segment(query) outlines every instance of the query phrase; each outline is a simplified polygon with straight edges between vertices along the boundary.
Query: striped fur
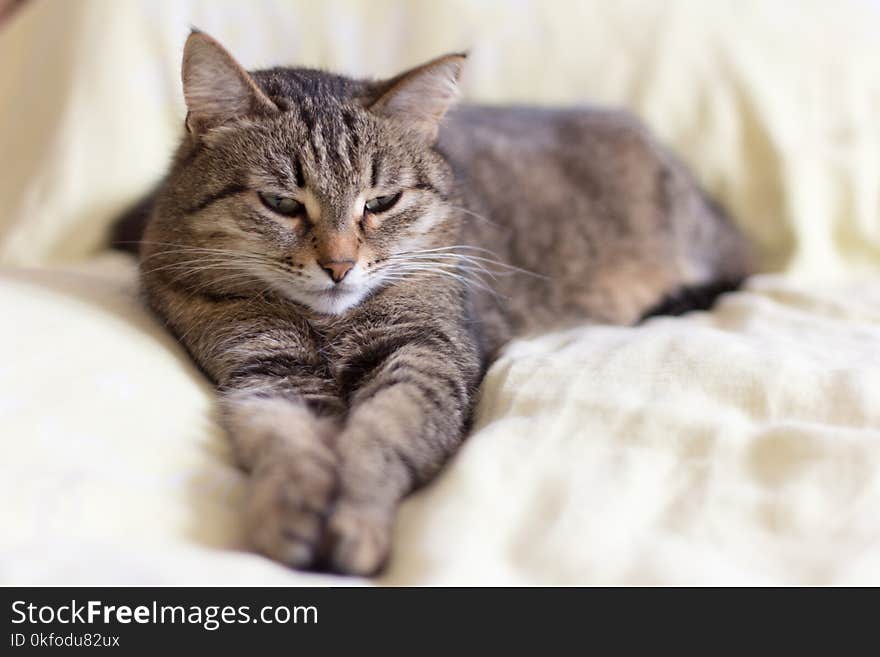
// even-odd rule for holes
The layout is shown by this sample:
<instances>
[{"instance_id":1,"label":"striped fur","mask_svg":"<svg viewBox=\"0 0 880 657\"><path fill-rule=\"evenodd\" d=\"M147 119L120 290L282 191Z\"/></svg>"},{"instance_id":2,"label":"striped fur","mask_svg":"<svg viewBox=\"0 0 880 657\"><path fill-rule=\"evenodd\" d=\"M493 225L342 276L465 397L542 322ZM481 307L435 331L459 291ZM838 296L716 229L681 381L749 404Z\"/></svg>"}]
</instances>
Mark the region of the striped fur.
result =
<instances>
[{"instance_id":1,"label":"striped fur","mask_svg":"<svg viewBox=\"0 0 880 657\"><path fill-rule=\"evenodd\" d=\"M222 419L241 465L253 474L246 517L254 548L293 567L325 567L342 573L371 574L387 561L396 507L404 496L433 477L462 442L484 369L512 335L583 320L632 323L683 288L739 279L748 272L744 242L683 169L631 119L613 112L464 107L439 124L452 99L462 56L448 56L387 81L367 82L304 69L275 69L248 74L209 36L193 33L183 60L188 129L168 174L149 205L149 220L141 245L141 277L149 303L218 388ZM291 217L272 211L260 193L298 200L305 210ZM351 268L337 284L328 275L338 254L351 255ZM381 198L390 208L372 213L364 204Z\"/></svg>"}]
</instances>

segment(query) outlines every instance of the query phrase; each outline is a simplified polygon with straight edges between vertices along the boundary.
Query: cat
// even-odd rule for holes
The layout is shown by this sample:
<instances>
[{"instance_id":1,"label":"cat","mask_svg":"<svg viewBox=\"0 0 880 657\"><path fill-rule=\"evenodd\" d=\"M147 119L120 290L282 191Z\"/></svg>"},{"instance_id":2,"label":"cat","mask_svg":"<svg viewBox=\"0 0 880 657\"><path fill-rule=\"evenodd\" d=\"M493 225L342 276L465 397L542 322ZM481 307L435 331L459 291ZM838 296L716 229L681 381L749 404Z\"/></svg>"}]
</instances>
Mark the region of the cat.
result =
<instances>
[{"instance_id":1,"label":"cat","mask_svg":"<svg viewBox=\"0 0 880 657\"><path fill-rule=\"evenodd\" d=\"M380 571L389 558L396 509L404 496L433 478L466 436L477 392L487 367L510 338L582 322L630 325L655 312L687 310L694 291L709 292L701 307L722 290L733 289L753 270L747 241L683 166L632 116L612 110L455 105L465 54L448 54L386 80L369 82L304 68L276 68L248 73L210 35L194 30L185 44L181 77L186 105L185 133L164 181L119 229L124 236L139 235L141 285L148 303L218 389L221 422L231 438L235 456L250 478L244 520L253 548L289 566L368 576Z\"/></svg>"}]
</instances>

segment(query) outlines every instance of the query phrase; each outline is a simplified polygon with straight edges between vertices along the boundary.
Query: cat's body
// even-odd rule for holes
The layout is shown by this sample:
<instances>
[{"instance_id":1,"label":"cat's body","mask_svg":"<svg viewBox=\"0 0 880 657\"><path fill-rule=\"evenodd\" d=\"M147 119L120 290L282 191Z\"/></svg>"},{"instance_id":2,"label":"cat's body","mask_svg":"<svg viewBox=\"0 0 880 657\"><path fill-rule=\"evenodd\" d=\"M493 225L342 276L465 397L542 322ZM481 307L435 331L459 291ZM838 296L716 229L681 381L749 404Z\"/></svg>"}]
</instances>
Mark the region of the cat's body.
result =
<instances>
[{"instance_id":1,"label":"cat's body","mask_svg":"<svg viewBox=\"0 0 880 657\"><path fill-rule=\"evenodd\" d=\"M515 335L587 320L615 324L635 324L645 313L682 288L695 288L718 282L734 285L746 276L748 264L744 241L715 204L705 197L684 168L632 117L623 112L591 109L462 106L449 113L440 132L438 148L455 169L456 191L465 210L461 241L490 250L502 260L539 276L498 274L491 287L502 299L480 289L472 291L482 310L477 313L491 335L490 351Z\"/></svg>"},{"instance_id":2,"label":"cat's body","mask_svg":"<svg viewBox=\"0 0 880 657\"><path fill-rule=\"evenodd\" d=\"M485 366L511 336L583 321L631 324L685 287L735 283L749 273L744 241L687 174L634 120L615 112L462 106L440 121L451 102L462 57L447 56L386 82L362 82L294 68L245 74L211 38L195 32L188 43L183 67L189 132L154 202L142 247L142 278L149 302L220 390L222 415L241 464L254 474L246 517L255 547L298 568L323 564L341 572L372 573L387 559L395 510L404 495L433 476L462 441Z\"/></svg>"}]
</instances>

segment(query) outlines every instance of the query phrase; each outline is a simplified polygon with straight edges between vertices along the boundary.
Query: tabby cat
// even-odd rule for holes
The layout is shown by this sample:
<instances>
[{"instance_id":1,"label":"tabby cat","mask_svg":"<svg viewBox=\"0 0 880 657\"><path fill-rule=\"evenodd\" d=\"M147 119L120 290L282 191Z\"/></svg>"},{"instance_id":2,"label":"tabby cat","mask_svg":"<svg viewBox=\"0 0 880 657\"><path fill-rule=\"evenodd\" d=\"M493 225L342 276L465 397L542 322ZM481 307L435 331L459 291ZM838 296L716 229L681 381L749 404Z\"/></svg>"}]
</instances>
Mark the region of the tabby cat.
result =
<instances>
[{"instance_id":1,"label":"tabby cat","mask_svg":"<svg viewBox=\"0 0 880 657\"><path fill-rule=\"evenodd\" d=\"M388 560L396 509L404 496L433 477L463 440L483 373L504 344L514 336L585 321L628 325L682 300L682 291L732 288L749 272L746 243L718 206L708 200L682 165L627 114L592 109L462 106L444 116L454 103L465 55L449 54L384 81L357 80L308 69L278 68L248 73L212 38L195 30L185 45L182 75L187 108L186 133L164 181L149 200L147 224L140 245L142 283L148 302L218 389L222 422L251 481L244 517L254 548L289 566L364 575L377 573Z\"/></svg>"}]
</instances>

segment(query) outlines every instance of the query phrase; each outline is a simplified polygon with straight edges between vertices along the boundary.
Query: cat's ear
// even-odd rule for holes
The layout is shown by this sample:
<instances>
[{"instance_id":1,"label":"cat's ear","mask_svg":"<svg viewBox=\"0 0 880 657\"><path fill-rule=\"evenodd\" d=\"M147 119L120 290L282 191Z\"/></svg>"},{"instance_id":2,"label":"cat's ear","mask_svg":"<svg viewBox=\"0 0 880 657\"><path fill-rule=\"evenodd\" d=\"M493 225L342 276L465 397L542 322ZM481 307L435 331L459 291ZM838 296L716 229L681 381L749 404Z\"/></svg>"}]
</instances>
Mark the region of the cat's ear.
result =
<instances>
[{"instance_id":1,"label":"cat's ear","mask_svg":"<svg viewBox=\"0 0 880 657\"><path fill-rule=\"evenodd\" d=\"M436 142L440 122L447 111L456 102L458 95L458 82L467 54L457 53L443 56L403 73L388 81L381 96L369 106L370 110L377 114L401 120L415 129L430 143Z\"/></svg>"},{"instance_id":2,"label":"cat's ear","mask_svg":"<svg viewBox=\"0 0 880 657\"><path fill-rule=\"evenodd\" d=\"M182 79L184 96L188 111L185 125L191 133L198 134L233 119L255 114L277 113L278 108L258 86L253 79L217 41L208 35L194 29L185 43L182 66Z\"/></svg>"}]
</instances>

